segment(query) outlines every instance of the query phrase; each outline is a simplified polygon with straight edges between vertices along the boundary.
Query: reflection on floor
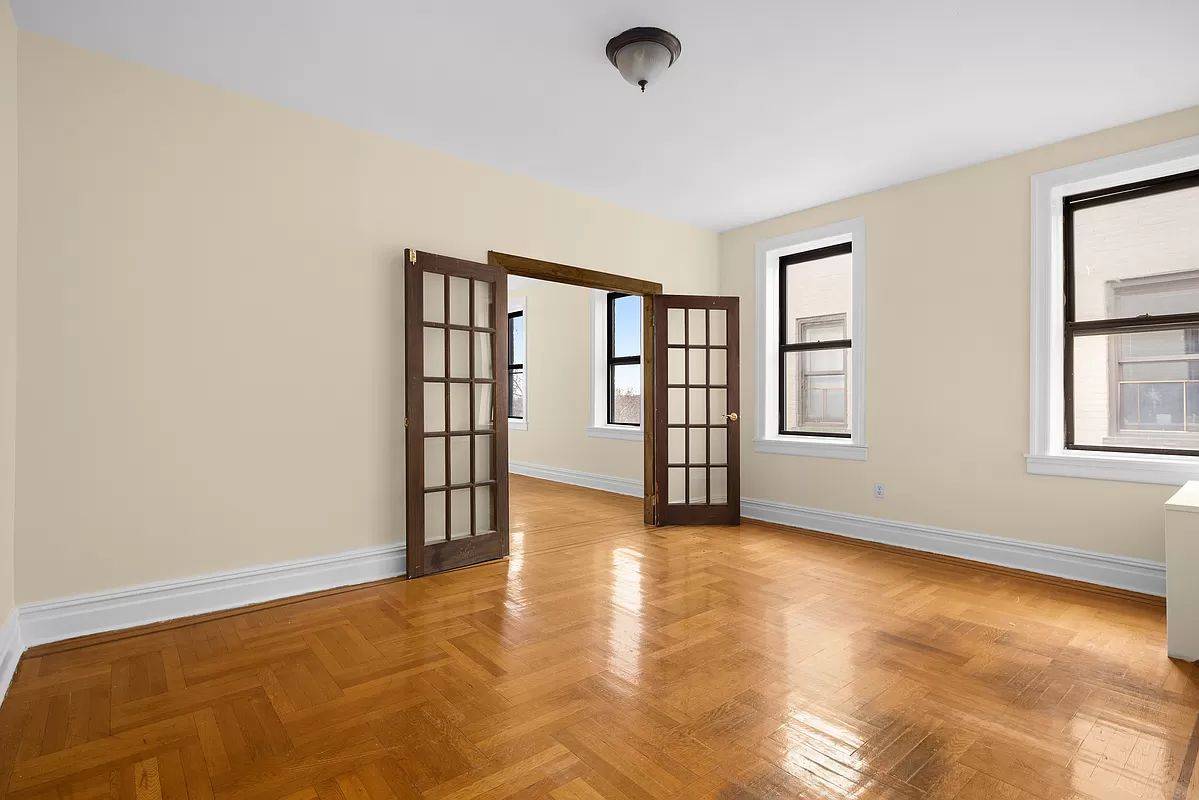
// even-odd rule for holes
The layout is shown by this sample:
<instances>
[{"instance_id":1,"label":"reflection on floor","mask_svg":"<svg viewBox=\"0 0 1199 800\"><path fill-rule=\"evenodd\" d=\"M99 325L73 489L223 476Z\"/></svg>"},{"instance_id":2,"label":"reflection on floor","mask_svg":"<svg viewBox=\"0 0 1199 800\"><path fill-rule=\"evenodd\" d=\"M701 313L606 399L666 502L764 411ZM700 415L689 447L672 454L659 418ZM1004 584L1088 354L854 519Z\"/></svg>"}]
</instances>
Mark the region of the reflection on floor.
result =
<instances>
[{"instance_id":1,"label":"reflection on floor","mask_svg":"<svg viewBox=\"0 0 1199 800\"><path fill-rule=\"evenodd\" d=\"M387 798L960 798L1198 798L1195 770L1199 672L1164 657L1164 611L1159 606L767 527L645 529L636 500L513 476L513 556L508 560L410 582L397 581L82 646L78 643L47 648L26 658L0 714L0 794L11 796Z\"/></svg>"}]
</instances>

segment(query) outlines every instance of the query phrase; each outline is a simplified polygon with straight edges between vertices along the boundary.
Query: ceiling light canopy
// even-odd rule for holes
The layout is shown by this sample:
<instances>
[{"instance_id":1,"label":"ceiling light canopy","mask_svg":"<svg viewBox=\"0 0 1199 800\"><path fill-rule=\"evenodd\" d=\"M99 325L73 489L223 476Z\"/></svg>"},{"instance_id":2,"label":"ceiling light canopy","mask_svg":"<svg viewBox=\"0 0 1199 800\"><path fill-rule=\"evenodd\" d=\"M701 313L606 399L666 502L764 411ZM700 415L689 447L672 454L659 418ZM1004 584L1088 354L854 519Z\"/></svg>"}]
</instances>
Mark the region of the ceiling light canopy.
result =
<instances>
[{"instance_id":1,"label":"ceiling light canopy","mask_svg":"<svg viewBox=\"0 0 1199 800\"><path fill-rule=\"evenodd\" d=\"M643 93L648 84L663 74L681 56L681 44L678 38L665 30L653 27L634 27L612 38L607 44L606 53L609 60L619 71L627 82L640 87Z\"/></svg>"}]
</instances>

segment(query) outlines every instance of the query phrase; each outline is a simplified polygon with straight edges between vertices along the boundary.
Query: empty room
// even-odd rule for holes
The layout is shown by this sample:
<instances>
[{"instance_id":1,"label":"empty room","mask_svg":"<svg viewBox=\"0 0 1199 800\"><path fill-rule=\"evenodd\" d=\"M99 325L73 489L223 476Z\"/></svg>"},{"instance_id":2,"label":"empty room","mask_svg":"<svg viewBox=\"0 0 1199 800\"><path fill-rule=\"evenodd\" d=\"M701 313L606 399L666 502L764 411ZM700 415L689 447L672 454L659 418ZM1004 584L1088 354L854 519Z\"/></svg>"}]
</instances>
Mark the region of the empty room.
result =
<instances>
[{"instance_id":1,"label":"empty room","mask_svg":"<svg viewBox=\"0 0 1199 800\"><path fill-rule=\"evenodd\" d=\"M1199 800L1199 4L1192 0L1006 2L455 0L0 0L0 798L731 800Z\"/></svg>"}]
</instances>

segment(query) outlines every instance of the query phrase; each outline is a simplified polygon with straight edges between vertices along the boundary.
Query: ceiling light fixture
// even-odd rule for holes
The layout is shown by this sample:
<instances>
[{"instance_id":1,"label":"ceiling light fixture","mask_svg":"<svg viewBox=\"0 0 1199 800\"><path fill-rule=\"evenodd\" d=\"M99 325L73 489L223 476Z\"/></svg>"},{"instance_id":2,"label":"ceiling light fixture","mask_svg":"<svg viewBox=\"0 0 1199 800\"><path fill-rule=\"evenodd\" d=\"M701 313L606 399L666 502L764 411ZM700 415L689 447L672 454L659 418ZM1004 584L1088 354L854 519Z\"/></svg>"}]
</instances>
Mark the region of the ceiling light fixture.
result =
<instances>
[{"instance_id":1,"label":"ceiling light fixture","mask_svg":"<svg viewBox=\"0 0 1199 800\"><path fill-rule=\"evenodd\" d=\"M664 73L681 56L681 44L679 38L664 30L653 27L634 27L610 39L606 47L606 54L610 62L616 67L627 82L640 87L643 93L648 84Z\"/></svg>"}]
</instances>

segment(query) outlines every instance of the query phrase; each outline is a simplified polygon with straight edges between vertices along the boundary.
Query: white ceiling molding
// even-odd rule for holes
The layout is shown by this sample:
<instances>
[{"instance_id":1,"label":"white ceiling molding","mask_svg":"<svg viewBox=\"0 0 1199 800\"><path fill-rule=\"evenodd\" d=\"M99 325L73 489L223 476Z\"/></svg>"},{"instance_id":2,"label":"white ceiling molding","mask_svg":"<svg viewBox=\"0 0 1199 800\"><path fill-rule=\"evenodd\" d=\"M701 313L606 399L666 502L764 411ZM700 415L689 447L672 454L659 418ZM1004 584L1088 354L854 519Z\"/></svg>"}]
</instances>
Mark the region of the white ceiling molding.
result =
<instances>
[{"instance_id":1,"label":"white ceiling molding","mask_svg":"<svg viewBox=\"0 0 1199 800\"><path fill-rule=\"evenodd\" d=\"M662 0L648 5L627 0L462 0L452 3L302 0L11 0L17 22L24 29L698 226L722 230L1199 103L1198 3L1191 0L1013 0L997 3L794 0ZM632 26L663 26L686 43L686 54L652 92L636 92L614 75L603 48L610 37Z\"/></svg>"}]
</instances>

